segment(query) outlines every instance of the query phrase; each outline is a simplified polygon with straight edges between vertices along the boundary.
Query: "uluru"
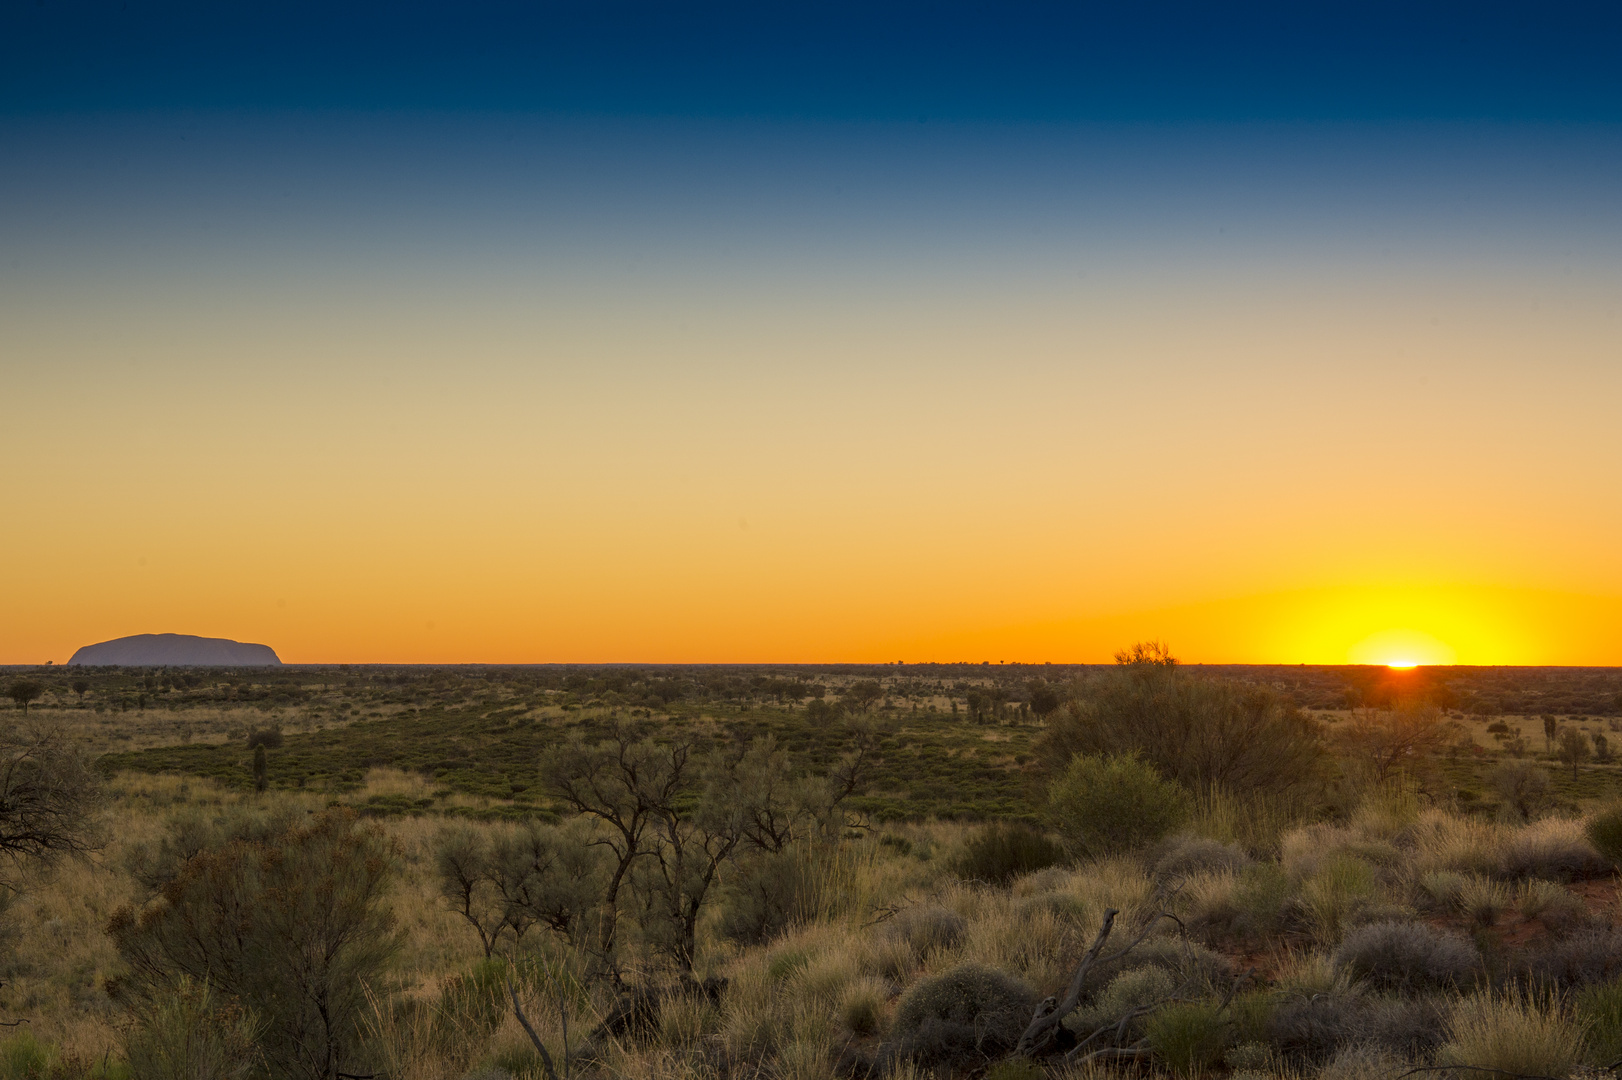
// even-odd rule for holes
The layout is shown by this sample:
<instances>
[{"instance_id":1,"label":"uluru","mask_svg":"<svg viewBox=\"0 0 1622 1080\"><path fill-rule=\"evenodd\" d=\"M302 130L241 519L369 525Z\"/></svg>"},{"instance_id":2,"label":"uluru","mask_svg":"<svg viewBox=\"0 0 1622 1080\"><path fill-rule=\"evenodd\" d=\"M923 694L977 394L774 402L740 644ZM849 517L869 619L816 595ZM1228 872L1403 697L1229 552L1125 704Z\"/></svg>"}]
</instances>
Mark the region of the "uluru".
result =
<instances>
[{"instance_id":1,"label":"uluru","mask_svg":"<svg viewBox=\"0 0 1622 1080\"><path fill-rule=\"evenodd\" d=\"M280 666L281 662L274 650L267 645L181 634L165 633L132 635L81 647L68 660L69 665L116 666L232 666L253 667Z\"/></svg>"}]
</instances>

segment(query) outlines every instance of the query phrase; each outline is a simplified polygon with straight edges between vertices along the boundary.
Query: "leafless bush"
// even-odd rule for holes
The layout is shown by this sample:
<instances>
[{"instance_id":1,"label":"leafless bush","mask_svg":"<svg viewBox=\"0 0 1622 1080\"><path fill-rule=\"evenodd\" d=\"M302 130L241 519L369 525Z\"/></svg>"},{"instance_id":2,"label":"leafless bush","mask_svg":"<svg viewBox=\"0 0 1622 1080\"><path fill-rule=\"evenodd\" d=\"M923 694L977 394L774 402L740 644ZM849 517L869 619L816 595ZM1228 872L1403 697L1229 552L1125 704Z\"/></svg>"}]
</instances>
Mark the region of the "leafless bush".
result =
<instances>
[{"instance_id":1,"label":"leafless bush","mask_svg":"<svg viewBox=\"0 0 1622 1080\"><path fill-rule=\"evenodd\" d=\"M17 722L0 723L0 853L10 865L10 872L0 871L0 885L14 886L21 862L50 861L62 855L85 852L97 845L91 818L99 799L100 784L84 753L55 728L27 719Z\"/></svg>"}]
</instances>

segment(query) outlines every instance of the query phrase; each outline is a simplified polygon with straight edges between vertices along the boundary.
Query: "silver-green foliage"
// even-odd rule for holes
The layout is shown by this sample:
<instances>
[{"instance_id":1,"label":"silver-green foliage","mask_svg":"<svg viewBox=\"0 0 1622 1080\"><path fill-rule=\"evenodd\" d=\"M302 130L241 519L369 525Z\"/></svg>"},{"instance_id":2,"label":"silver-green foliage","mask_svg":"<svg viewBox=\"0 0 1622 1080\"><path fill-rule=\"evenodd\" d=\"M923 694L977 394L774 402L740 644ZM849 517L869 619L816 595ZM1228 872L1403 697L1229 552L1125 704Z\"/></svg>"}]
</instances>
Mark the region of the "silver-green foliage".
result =
<instances>
[{"instance_id":1,"label":"silver-green foliage","mask_svg":"<svg viewBox=\"0 0 1622 1080\"><path fill-rule=\"evenodd\" d=\"M1102 757L1077 754L1064 773L1050 784L1049 809L1054 826L1068 847L1079 857L1097 857L1134 850L1161 839L1189 818L1192 802L1186 790L1162 777L1153 767L1134 757L1120 754Z\"/></svg>"}]
</instances>

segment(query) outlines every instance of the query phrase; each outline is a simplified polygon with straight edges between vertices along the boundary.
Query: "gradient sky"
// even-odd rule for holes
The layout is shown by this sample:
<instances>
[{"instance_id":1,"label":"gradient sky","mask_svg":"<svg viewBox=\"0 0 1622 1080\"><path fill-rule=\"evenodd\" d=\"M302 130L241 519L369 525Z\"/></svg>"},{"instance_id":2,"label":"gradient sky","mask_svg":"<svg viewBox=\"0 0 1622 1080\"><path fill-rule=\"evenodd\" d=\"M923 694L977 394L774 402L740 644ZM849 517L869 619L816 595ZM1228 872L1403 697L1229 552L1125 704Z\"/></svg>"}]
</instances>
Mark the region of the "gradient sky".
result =
<instances>
[{"instance_id":1,"label":"gradient sky","mask_svg":"<svg viewBox=\"0 0 1622 1080\"><path fill-rule=\"evenodd\" d=\"M1622 10L1588 5L1228 5L155 4L47 2L0 6L0 459L4 464L0 663L61 662L79 645L131 633L173 631L267 642L291 662L1101 660L1126 641L1164 636L1185 660L1622 664L1622 63Z\"/></svg>"}]
</instances>

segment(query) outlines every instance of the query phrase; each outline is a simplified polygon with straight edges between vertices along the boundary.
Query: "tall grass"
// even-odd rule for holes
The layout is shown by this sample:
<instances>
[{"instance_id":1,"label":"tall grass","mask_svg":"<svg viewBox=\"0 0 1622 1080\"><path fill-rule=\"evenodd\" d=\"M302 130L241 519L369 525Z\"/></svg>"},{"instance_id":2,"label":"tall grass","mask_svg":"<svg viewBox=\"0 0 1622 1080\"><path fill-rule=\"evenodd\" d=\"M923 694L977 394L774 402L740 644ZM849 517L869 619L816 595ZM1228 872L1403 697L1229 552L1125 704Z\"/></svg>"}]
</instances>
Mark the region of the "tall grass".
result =
<instances>
[{"instance_id":1,"label":"tall grass","mask_svg":"<svg viewBox=\"0 0 1622 1080\"><path fill-rule=\"evenodd\" d=\"M1565 1077L1582 1061L1584 1032L1580 1023L1564 1013L1557 998L1552 995L1539 995L1513 987L1504 992L1471 995L1456 1001L1450 1016L1450 1039L1438 1050L1437 1063L1491 1070L1472 1074L1495 1080L1509 1080L1524 1076Z\"/></svg>"}]
</instances>

